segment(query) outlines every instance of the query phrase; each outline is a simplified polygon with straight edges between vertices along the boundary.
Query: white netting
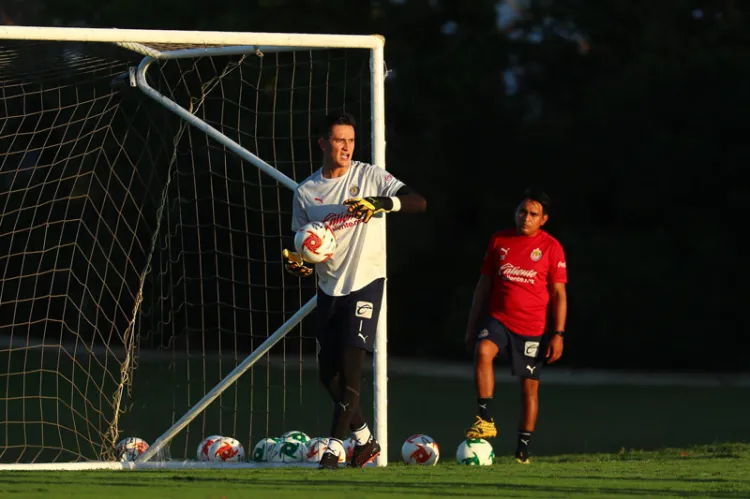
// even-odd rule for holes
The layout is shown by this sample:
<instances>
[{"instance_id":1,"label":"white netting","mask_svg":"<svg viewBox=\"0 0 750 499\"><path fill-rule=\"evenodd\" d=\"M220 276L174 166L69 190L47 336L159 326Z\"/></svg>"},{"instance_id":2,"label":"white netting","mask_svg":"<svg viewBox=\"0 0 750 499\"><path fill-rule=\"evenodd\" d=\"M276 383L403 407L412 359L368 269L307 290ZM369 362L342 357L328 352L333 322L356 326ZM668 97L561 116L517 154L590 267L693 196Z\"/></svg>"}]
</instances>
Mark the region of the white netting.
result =
<instances>
[{"instance_id":1,"label":"white netting","mask_svg":"<svg viewBox=\"0 0 750 499\"><path fill-rule=\"evenodd\" d=\"M125 435L154 440L312 296L314 281L300 282L284 274L278 255L289 244L290 191L135 89L123 77L143 56L115 45L1 41L0 52L0 232L0 463L110 459L114 442ZM321 156L314 137L317 121L331 108L344 106L359 119L358 158L369 159L370 83L368 53L363 50L304 50L287 52L158 61L148 71L149 84L291 178L299 181L317 168ZM312 324L303 323L171 443L172 457L192 458L199 440L214 433L237 437L247 448L264 436L277 436L289 429L326 432L330 413L326 397L316 382Z\"/></svg>"}]
</instances>

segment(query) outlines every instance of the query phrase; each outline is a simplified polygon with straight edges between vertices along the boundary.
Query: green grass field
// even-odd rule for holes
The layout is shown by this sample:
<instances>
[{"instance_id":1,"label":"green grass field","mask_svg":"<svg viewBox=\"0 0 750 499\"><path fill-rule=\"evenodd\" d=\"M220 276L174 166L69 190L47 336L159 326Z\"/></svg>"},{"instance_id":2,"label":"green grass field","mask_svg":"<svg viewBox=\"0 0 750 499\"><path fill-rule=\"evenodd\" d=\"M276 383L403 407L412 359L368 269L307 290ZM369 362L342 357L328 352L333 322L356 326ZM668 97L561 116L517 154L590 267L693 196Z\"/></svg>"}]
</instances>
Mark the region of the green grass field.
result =
<instances>
[{"instance_id":1,"label":"green grass field","mask_svg":"<svg viewBox=\"0 0 750 499\"><path fill-rule=\"evenodd\" d=\"M29 499L40 498L133 498L225 499L249 497L268 498L324 497L330 499L349 498L402 497L414 499L433 497L523 497L650 498L687 497L739 498L750 496L750 448L742 444L655 452L629 452L609 454L568 455L540 458L531 465L519 465L505 457L493 466L474 468L444 462L429 468L413 467L397 464L386 468L344 469L334 472L311 469L292 469L86 472L26 472L0 473L0 496Z\"/></svg>"},{"instance_id":2,"label":"green grass field","mask_svg":"<svg viewBox=\"0 0 750 499\"><path fill-rule=\"evenodd\" d=\"M499 461L491 467L471 468L456 465L454 457L464 429L474 418L475 402L472 382L446 377L406 376L392 373L389 382L389 467L323 472L314 469L154 470L108 472L0 472L0 497L115 497L164 498L295 497L301 494L322 494L326 497L612 497L750 497L750 432L749 387L718 387L541 385L539 423L532 442L533 464L525 467L512 461L519 405L517 384L499 383L496 389L496 420L501 433L492 443ZM257 366L173 442L170 448L173 459L192 458L199 440L209 433L237 436L250 453L252 442L296 428L316 437L326 435L330 421L330 402L317 383L314 369L298 370L291 363L286 370ZM67 373L64 380L48 371L28 369L33 363L27 358L0 358L15 373L25 366L28 376L2 380L8 396L0 401L0 448L5 447L0 462L39 460L56 452L37 453L42 438L46 448L68 446L84 452L94 425L83 426L84 417L96 422L96 414L83 399L93 400L95 393L81 375L61 365L58 357L40 363ZM233 366L182 362L142 362L135 374L133 404L122 418L122 436L139 436L151 442L203 394L202 379L210 387ZM417 431L434 437L441 447L441 460L435 468L416 468L398 464L401 443ZM367 417L371 417L372 388L368 373L363 396ZM39 420L59 421L61 425L38 425ZM67 378L78 380L72 390ZM89 372L101 377L102 373L89 367ZM66 404L79 407L74 414Z\"/></svg>"}]
</instances>

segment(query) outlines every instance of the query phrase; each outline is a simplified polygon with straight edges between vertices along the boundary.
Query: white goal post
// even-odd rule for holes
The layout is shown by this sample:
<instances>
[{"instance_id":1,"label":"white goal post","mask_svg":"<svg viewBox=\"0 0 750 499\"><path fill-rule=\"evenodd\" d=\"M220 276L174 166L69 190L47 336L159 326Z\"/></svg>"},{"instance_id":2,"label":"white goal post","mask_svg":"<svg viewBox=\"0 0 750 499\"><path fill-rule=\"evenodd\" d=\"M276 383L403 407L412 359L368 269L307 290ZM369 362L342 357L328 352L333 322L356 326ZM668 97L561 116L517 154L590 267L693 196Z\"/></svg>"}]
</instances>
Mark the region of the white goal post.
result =
<instances>
[{"instance_id":1,"label":"white goal post","mask_svg":"<svg viewBox=\"0 0 750 499\"><path fill-rule=\"evenodd\" d=\"M232 431L246 431L250 440L241 441L247 448L279 419L297 424L289 398L301 399L311 382L301 374L310 367L309 334L301 328L315 307L314 284L298 285L282 275L280 248L291 243L289 199L297 183L320 165L313 130L324 113L335 107L353 108L366 140L367 161L385 168L384 37L377 35L302 34L0 26L0 144L0 363L0 382L6 395L0 394L0 469L116 469L247 466L189 461L197 439L220 431L210 428L204 413L234 387L230 401L221 401L215 421ZM137 414L139 369L150 362L156 366L141 378L160 399L175 399L178 388L187 394L163 409L172 413L162 432L151 436L150 448L134 462L114 461L114 444L124 436L121 419L131 417L129 428L139 428L137 418L151 418L154 413ZM383 448L376 465L387 466L387 302L384 298L373 359L374 430ZM187 451L164 460L174 438L200 421L201 428L181 445ZM254 368L264 372L265 379L240 390L236 382ZM329 426L330 400L320 399L322 417ZM175 377L156 388L166 369Z\"/></svg>"}]
</instances>

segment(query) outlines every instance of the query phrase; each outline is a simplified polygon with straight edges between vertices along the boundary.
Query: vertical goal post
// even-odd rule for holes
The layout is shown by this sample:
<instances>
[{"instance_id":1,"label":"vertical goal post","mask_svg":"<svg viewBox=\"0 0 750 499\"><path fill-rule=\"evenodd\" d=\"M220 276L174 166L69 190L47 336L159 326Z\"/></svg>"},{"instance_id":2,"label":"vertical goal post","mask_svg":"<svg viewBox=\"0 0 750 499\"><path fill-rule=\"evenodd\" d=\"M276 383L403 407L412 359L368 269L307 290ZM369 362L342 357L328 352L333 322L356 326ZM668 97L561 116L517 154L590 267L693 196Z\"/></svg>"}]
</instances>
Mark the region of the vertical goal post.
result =
<instances>
[{"instance_id":1,"label":"vertical goal post","mask_svg":"<svg viewBox=\"0 0 750 499\"><path fill-rule=\"evenodd\" d=\"M365 159L385 169L385 106L384 81L386 77L384 55L384 38L379 35L364 35L226 32L20 26L0 26L0 42L29 43L37 42L99 44L112 44L139 54L142 58L137 66L131 67L126 84L132 86L195 129L199 130L222 147L272 178L283 188L295 190L297 182L258 155L201 118L196 110L186 108L149 83L148 72L153 62L204 57L273 53L298 50L361 49L369 51L369 127L372 157ZM246 372L315 309L314 296L254 349L184 414L151 443L151 447L133 463L106 462L62 462L4 463L0 452L0 469L113 469L133 469L141 467L180 467L181 463L149 462L166 449L172 439ZM384 295L373 359L373 377L374 431L381 443L382 452L376 461L377 466L386 466L388 461L387 388L387 301ZM117 435L117 417L121 410L120 403L134 363L138 348L135 330L143 294L143 283L152 266L152 260L163 214L161 209L157 215L157 224L148 258L140 269L140 284L125 334L125 340L136 346L126 347L124 366L120 367L121 377L115 399L114 434ZM5 66L14 63L0 61L0 74ZM193 463L194 467L211 466L206 463ZM165 198L169 182L163 192ZM11 333L10 342L16 341Z\"/></svg>"}]
</instances>

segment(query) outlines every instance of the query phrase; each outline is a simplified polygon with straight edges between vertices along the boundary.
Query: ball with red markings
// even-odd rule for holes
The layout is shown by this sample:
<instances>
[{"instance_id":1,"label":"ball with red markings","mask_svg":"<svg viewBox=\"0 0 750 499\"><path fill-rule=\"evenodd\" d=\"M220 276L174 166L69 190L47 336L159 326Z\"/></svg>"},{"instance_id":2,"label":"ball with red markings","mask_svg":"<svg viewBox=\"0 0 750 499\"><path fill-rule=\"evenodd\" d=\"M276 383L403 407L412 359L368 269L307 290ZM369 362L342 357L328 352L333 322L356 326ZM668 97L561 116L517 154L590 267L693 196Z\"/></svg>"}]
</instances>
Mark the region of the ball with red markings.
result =
<instances>
[{"instance_id":1,"label":"ball with red markings","mask_svg":"<svg viewBox=\"0 0 750 499\"><path fill-rule=\"evenodd\" d=\"M223 437L220 435L211 435L203 440L198 446L196 454L199 461L210 461L209 450L212 444Z\"/></svg>"},{"instance_id":2,"label":"ball with red markings","mask_svg":"<svg viewBox=\"0 0 750 499\"><path fill-rule=\"evenodd\" d=\"M332 257L336 249L336 238L334 232L327 223L315 221L307 224L303 226L296 232L294 240L295 249L306 262L315 264L324 262Z\"/></svg>"},{"instance_id":3,"label":"ball with red markings","mask_svg":"<svg viewBox=\"0 0 750 499\"><path fill-rule=\"evenodd\" d=\"M135 437L128 437L118 443L115 450L117 457L120 461L129 461L131 462L136 460L138 456L146 452L149 448L149 444L141 438Z\"/></svg>"},{"instance_id":4,"label":"ball with red markings","mask_svg":"<svg viewBox=\"0 0 750 499\"><path fill-rule=\"evenodd\" d=\"M432 438L424 434L416 434L409 437L402 446L402 459L407 464L412 464L428 466L432 466L438 463L440 453L438 445Z\"/></svg>"},{"instance_id":5,"label":"ball with red markings","mask_svg":"<svg viewBox=\"0 0 750 499\"><path fill-rule=\"evenodd\" d=\"M209 460L215 462L235 462L244 461L245 455L244 449L241 443L236 439L229 437L222 437L214 442L210 447L208 452Z\"/></svg>"}]
</instances>

